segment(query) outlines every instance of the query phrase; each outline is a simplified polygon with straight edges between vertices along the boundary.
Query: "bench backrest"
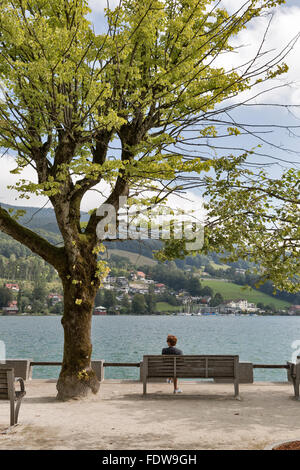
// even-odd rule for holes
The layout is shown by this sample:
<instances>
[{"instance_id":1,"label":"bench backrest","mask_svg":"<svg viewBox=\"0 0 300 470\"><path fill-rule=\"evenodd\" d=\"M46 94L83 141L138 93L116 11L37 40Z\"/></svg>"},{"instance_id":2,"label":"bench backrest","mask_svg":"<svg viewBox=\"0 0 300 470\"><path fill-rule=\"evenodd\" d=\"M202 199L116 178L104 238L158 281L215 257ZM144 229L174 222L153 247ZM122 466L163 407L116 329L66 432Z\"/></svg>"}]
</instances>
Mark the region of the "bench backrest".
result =
<instances>
[{"instance_id":1,"label":"bench backrest","mask_svg":"<svg viewBox=\"0 0 300 470\"><path fill-rule=\"evenodd\" d=\"M6 400L11 399L12 396L14 396L14 369L1 366L0 367L0 400L2 399Z\"/></svg>"},{"instance_id":2,"label":"bench backrest","mask_svg":"<svg viewBox=\"0 0 300 470\"><path fill-rule=\"evenodd\" d=\"M154 378L165 377L194 378L236 378L238 373L239 356L233 355L176 355L147 355L143 357L143 364L145 376Z\"/></svg>"}]
</instances>

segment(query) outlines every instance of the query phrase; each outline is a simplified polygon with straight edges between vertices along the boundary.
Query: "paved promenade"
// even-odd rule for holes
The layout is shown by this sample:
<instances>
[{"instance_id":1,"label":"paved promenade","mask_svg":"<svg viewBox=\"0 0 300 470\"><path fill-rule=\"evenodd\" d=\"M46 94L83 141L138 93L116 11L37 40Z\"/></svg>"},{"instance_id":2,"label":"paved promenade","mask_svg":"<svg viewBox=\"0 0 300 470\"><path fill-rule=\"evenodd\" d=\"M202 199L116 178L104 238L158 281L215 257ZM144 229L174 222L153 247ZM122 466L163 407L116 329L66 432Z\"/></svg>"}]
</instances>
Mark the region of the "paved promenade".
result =
<instances>
[{"instance_id":1,"label":"paved promenade","mask_svg":"<svg viewBox=\"0 0 300 470\"><path fill-rule=\"evenodd\" d=\"M300 439L300 401L293 400L293 386L287 383L258 383L240 386L241 402L233 399L233 386L228 384L218 384L207 382L182 384L183 394L174 396L170 385L163 383L150 384L148 397L142 397L142 383L124 383L108 381L101 385L99 396L90 398L86 401L76 401L65 403L57 402L55 385L53 381L32 380L26 383L27 394L21 406L19 425L10 432L0 434L0 449L121 449L263 449L266 445L283 440ZM0 401L0 431L5 429L9 422L9 402Z\"/></svg>"}]
</instances>

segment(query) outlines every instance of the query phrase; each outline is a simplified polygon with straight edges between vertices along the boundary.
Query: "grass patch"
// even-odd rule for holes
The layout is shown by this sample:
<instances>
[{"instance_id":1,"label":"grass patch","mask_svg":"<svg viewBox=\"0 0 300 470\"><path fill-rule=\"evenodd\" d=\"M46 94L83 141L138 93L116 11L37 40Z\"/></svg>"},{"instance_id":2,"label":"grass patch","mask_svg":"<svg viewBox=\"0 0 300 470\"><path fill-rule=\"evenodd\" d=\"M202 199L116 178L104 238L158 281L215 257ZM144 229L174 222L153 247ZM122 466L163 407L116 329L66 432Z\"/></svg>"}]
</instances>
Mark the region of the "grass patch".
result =
<instances>
[{"instance_id":1,"label":"grass patch","mask_svg":"<svg viewBox=\"0 0 300 470\"><path fill-rule=\"evenodd\" d=\"M218 270L222 270L226 271L226 270L230 269L230 266L223 264L218 264L212 261L210 261L210 264L212 268Z\"/></svg>"},{"instance_id":2,"label":"grass patch","mask_svg":"<svg viewBox=\"0 0 300 470\"><path fill-rule=\"evenodd\" d=\"M174 306L166 302L157 302L156 305L156 310L160 312L176 312L180 311L182 307L180 306Z\"/></svg>"},{"instance_id":3,"label":"grass patch","mask_svg":"<svg viewBox=\"0 0 300 470\"><path fill-rule=\"evenodd\" d=\"M226 282L218 280L206 280L201 280L202 286L208 286L212 288L215 293L219 292L223 296L224 300L230 300L245 299L256 304L260 302L266 305L270 305L273 304L276 308L281 309L287 307L291 305L289 302L282 300L276 298L262 292L256 290L252 288L245 288L234 283L230 282Z\"/></svg>"}]
</instances>

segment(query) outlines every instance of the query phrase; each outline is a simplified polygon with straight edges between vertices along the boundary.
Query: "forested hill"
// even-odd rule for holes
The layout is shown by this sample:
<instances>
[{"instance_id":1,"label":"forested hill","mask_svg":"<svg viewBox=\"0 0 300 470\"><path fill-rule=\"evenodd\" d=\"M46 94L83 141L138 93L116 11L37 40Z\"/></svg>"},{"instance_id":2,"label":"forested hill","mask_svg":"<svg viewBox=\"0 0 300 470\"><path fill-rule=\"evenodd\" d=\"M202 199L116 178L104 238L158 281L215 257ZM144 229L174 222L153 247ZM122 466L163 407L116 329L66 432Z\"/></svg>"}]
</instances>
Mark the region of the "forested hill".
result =
<instances>
[{"instance_id":1,"label":"forested hill","mask_svg":"<svg viewBox=\"0 0 300 470\"><path fill-rule=\"evenodd\" d=\"M1 272L0 277L15 280L25 279L30 280L35 280L39 270L44 272L44 279L52 279L55 272L53 268L49 266L42 260L28 249L8 236L0 232L0 268ZM176 264L179 269L203 269L206 274L214 278L227 279L239 285L249 285L255 288L256 277L246 272L250 265L243 260L233 263L224 263L218 253L210 253L207 255L187 256L184 260L175 260ZM19 218L19 222L34 231L39 233L53 243L58 245L61 240L53 208L19 207L12 206L5 204L0 204L7 210L23 210L27 212ZM125 254L134 253L144 257L153 259L153 251L160 249L161 243L155 240L130 241L126 241L119 242L111 242L105 243L110 250L116 250L121 256L120 249ZM276 297L295 304L300 304L300 293L296 294L289 294L285 292L277 292ZM272 296L274 290L271 283L267 283L258 289ZM82 212L82 221L88 220L89 214Z\"/></svg>"},{"instance_id":2,"label":"forested hill","mask_svg":"<svg viewBox=\"0 0 300 470\"><path fill-rule=\"evenodd\" d=\"M7 210L23 210L27 212L20 216L18 220L21 224L32 230L41 234L53 243L58 243L61 239L58 226L56 220L54 210L51 208L42 208L18 206L14 206L5 204L0 205ZM151 258L154 250L158 250L161 246L161 242L154 240L125 240L118 242L109 242L105 243L107 247L114 250L116 249L139 254ZM192 257L187 257L188 264L197 265L197 267L211 261L218 264L220 263L220 256L216 253L211 253L208 257L199 259ZM236 267L247 269L249 265L243 261L239 261L233 265ZM88 213L82 212L81 214L82 222L87 221L89 217ZM185 263L178 260L178 266L182 268ZM16 250L20 250L20 248L16 248Z\"/></svg>"}]
</instances>

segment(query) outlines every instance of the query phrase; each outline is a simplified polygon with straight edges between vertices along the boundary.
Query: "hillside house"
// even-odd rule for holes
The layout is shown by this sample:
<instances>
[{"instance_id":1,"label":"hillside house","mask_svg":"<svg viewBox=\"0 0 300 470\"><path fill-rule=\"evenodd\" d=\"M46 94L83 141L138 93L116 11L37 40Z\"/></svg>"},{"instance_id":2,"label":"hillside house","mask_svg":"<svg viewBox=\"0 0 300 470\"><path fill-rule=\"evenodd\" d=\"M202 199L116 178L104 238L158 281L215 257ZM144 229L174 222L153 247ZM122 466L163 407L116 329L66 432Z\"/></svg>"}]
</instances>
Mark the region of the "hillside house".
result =
<instances>
[{"instance_id":1,"label":"hillside house","mask_svg":"<svg viewBox=\"0 0 300 470\"><path fill-rule=\"evenodd\" d=\"M137 271L136 276L138 281L139 280L144 280L146 279L146 275L145 273L141 271Z\"/></svg>"},{"instance_id":2,"label":"hillside house","mask_svg":"<svg viewBox=\"0 0 300 470\"><path fill-rule=\"evenodd\" d=\"M2 309L4 315L14 315L18 314L19 310L18 308L17 301L15 300L8 302L8 305Z\"/></svg>"},{"instance_id":3,"label":"hillside house","mask_svg":"<svg viewBox=\"0 0 300 470\"><path fill-rule=\"evenodd\" d=\"M18 284L14 283L7 283L3 286L6 288L10 290L12 290L18 292L19 292L20 289Z\"/></svg>"},{"instance_id":4,"label":"hillside house","mask_svg":"<svg viewBox=\"0 0 300 470\"><path fill-rule=\"evenodd\" d=\"M253 303L249 303L246 299L240 299L236 300L229 300L220 305L220 313L230 313L249 312L254 312L258 311L257 305Z\"/></svg>"},{"instance_id":5,"label":"hillside house","mask_svg":"<svg viewBox=\"0 0 300 470\"><path fill-rule=\"evenodd\" d=\"M107 310L106 308L102 306L97 306L99 307L95 307L93 314L94 315L98 316L107 315Z\"/></svg>"},{"instance_id":6,"label":"hillside house","mask_svg":"<svg viewBox=\"0 0 300 470\"><path fill-rule=\"evenodd\" d=\"M63 296L59 294L55 293L50 293L48 296L49 302L50 300L51 305L54 305L63 301Z\"/></svg>"},{"instance_id":7,"label":"hillside house","mask_svg":"<svg viewBox=\"0 0 300 470\"><path fill-rule=\"evenodd\" d=\"M290 315L300 315L300 305L293 305L289 308L288 313Z\"/></svg>"},{"instance_id":8,"label":"hillside house","mask_svg":"<svg viewBox=\"0 0 300 470\"><path fill-rule=\"evenodd\" d=\"M126 277L122 276L123 277L117 277L116 280L116 284L121 287L126 288L128 288L129 284L129 283Z\"/></svg>"}]
</instances>

